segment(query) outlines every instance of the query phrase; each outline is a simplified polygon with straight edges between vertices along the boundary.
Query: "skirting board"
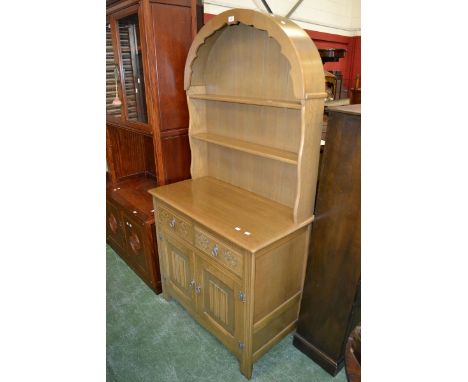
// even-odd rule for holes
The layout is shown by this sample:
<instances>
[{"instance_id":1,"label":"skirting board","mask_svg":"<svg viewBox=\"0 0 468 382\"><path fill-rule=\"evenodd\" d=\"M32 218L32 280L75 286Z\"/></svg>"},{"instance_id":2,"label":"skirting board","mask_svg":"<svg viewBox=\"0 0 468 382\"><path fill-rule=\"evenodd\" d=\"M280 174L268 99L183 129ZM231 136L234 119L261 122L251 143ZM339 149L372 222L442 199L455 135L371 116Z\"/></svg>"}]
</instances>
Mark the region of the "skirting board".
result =
<instances>
[{"instance_id":1,"label":"skirting board","mask_svg":"<svg viewBox=\"0 0 468 382\"><path fill-rule=\"evenodd\" d=\"M344 364L344 358L336 362L327 355L317 348L311 344L301 336L295 332L293 340L293 345L303 353L309 357L326 371L333 376L334 376L343 368Z\"/></svg>"}]
</instances>

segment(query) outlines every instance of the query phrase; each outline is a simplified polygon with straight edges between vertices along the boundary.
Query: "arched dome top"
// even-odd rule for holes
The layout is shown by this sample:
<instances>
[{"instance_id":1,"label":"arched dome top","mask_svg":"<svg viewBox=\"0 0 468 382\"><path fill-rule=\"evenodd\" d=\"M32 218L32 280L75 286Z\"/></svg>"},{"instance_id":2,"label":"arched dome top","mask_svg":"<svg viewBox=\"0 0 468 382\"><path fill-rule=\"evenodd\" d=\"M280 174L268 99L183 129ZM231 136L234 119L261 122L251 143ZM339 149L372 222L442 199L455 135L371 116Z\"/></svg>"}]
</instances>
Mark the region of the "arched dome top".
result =
<instances>
[{"instance_id":1,"label":"arched dome top","mask_svg":"<svg viewBox=\"0 0 468 382\"><path fill-rule=\"evenodd\" d=\"M324 98L324 73L321 58L315 45L303 29L289 19L282 17L245 9L232 9L219 14L204 25L195 38L190 48L186 62L184 82L185 90L189 89L192 83L192 66L196 60L199 49L210 36L226 26L240 23L266 31L279 45L282 53L288 61L291 67L290 73L293 84L294 95L297 99Z\"/></svg>"}]
</instances>

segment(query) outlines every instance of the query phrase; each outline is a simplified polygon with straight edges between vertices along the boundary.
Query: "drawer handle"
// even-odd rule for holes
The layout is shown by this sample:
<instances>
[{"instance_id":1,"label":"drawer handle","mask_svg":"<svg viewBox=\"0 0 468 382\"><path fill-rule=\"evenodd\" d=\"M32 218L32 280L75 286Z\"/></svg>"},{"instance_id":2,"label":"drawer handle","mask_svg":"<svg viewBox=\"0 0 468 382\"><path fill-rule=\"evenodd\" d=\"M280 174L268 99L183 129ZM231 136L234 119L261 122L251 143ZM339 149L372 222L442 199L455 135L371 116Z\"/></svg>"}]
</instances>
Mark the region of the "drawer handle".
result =
<instances>
[{"instance_id":1,"label":"drawer handle","mask_svg":"<svg viewBox=\"0 0 468 382\"><path fill-rule=\"evenodd\" d=\"M195 289L196 294L200 294L201 290L201 287L200 286L196 286Z\"/></svg>"},{"instance_id":2,"label":"drawer handle","mask_svg":"<svg viewBox=\"0 0 468 382\"><path fill-rule=\"evenodd\" d=\"M126 222L126 225L130 227L131 228L132 228L132 224L131 224L128 222Z\"/></svg>"},{"instance_id":3,"label":"drawer handle","mask_svg":"<svg viewBox=\"0 0 468 382\"><path fill-rule=\"evenodd\" d=\"M189 284L189 288L193 288L191 289L195 288L196 283L195 282L193 279Z\"/></svg>"},{"instance_id":4,"label":"drawer handle","mask_svg":"<svg viewBox=\"0 0 468 382\"><path fill-rule=\"evenodd\" d=\"M212 252L212 256L217 257L218 255L219 248L217 244L215 244L213 248L211 254Z\"/></svg>"},{"instance_id":5,"label":"drawer handle","mask_svg":"<svg viewBox=\"0 0 468 382\"><path fill-rule=\"evenodd\" d=\"M169 223L170 228L174 228L176 224L176 222L175 218L172 218L172 219Z\"/></svg>"}]
</instances>

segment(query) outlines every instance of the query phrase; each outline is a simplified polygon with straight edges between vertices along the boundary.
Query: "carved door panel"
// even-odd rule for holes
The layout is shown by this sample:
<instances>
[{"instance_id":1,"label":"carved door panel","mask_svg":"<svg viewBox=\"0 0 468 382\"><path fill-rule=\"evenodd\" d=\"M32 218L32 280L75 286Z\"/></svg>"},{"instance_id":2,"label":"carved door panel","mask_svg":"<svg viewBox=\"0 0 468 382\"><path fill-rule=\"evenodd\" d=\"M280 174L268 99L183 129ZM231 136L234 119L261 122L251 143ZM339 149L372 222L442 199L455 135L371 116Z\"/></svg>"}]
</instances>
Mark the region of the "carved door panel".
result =
<instances>
[{"instance_id":1,"label":"carved door panel","mask_svg":"<svg viewBox=\"0 0 468 382\"><path fill-rule=\"evenodd\" d=\"M134 218L129 214L123 212L123 223L125 231L127 244L126 247L127 258L130 263L142 276L149 281L151 280L146 252L147 250L146 235L144 223L139 220Z\"/></svg>"},{"instance_id":2,"label":"carved door panel","mask_svg":"<svg viewBox=\"0 0 468 382\"><path fill-rule=\"evenodd\" d=\"M121 248L125 247L124 246L124 234L123 225L119 210L116 206L108 202L106 204L106 233L108 241L112 244L116 245Z\"/></svg>"},{"instance_id":3,"label":"carved door panel","mask_svg":"<svg viewBox=\"0 0 468 382\"><path fill-rule=\"evenodd\" d=\"M241 293L241 289L238 283L226 273L197 256L197 309L203 321L210 329L234 354L239 355L240 348L243 337L243 314L245 302L244 302Z\"/></svg>"},{"instance_id":4,"label":"carved door panel","mask_svg":"<svg viewBox=\"0 0 468 382\"><path fill-rule=\"evenodd\" d=\"M166 234L164 237L166 239L165 256L164 262L168 274L165 281L170 286L171 292L177 295L178 299L186 308L194 310L195 309L194 298L194 293L196 285L194 278L194 268L193 251L187 246Z\"/></svg>"}]
</instances>

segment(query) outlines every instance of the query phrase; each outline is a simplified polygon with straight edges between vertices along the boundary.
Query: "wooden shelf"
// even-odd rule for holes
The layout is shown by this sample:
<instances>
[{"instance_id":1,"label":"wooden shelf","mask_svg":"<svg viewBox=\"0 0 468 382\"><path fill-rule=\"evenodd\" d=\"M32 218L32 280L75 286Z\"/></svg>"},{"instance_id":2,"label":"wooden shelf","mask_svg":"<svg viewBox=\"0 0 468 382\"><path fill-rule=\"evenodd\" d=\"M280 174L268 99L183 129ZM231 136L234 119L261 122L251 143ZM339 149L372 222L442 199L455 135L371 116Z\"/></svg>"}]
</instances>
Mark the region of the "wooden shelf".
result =
<instances>
[{"instance_id":1,"label":"wooden shelf","mask_svg":"<svg viewBox=\"0 0 468 382\"><path fill-rule=\"evenodd\" d=\"M211 133L197 133L190 136L195 139L215 144L221 146L248 153L254 155L271 159L295 165L298 163L298 155L295 153L282 150L257 144L227 137Z\"/></svg>"},{"instance_id":2,"label":"wooden shelf","mask_svg":"<svg viewBox=\"0 0 468 382\"><path fill-rule=\"evenodd\" d=\"M189 94L190 99L199 99L217 101L235 103L254 105L267 106L282 108L301 109L302 105L300 101L273 100L249 97L244 97L223 95L203 94Z\"/></svg>"}]
</instances>

